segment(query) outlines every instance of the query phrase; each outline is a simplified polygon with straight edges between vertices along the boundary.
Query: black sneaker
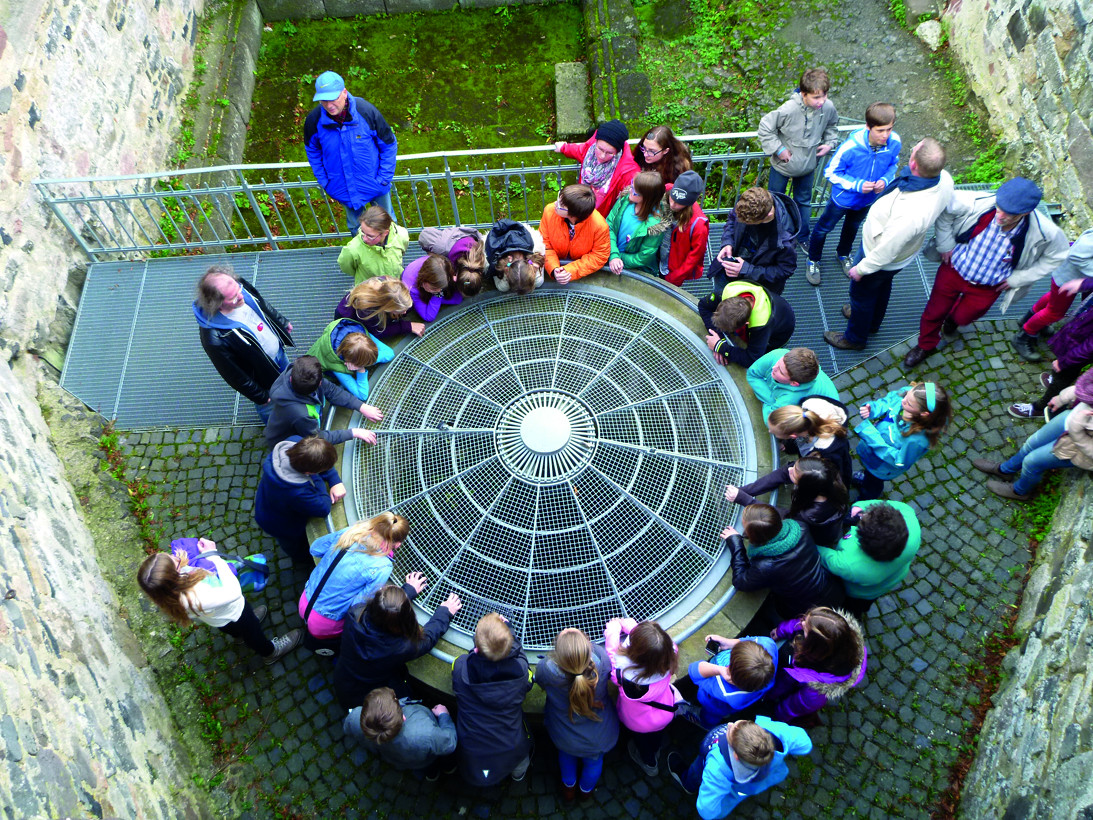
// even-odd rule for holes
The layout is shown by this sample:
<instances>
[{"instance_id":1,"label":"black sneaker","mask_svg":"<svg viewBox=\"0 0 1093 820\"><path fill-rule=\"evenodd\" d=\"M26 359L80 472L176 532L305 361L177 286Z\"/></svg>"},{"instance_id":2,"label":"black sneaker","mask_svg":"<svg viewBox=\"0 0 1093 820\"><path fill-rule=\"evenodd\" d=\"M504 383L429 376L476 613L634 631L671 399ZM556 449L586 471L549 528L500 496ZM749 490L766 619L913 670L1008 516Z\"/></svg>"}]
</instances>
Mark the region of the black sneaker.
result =
<instances>
[{"instance_id":1,"label":"black sneaker","mask_svg":"<svg viewBox=\"0 0 1093 820\"><path fill-rule=\"evenodd\" d=\"M1053 381L1053 373L1049 371L1045 372L1042 372L1039 377L1039 380L1043 388L1045 389L1049 388Z\"/></svg>"},{"instance_id":2,"label":"black sneaker","mask_svg":"<svg viewBox=\"0 0 1093 820\"><path fill-rule=\"evenodd\" d=\"M302 631L299 629L294 629L282 636L273 639L274 651L271 655L263 659L266 665L271 665L298 646L302 637Z\"/></svg>"},{"instance_id":3,"label":"black sneaker","mask_svg":"<svg viewBox=\"0 0 1093 820\"><path fill-rule=\"evenodd\" d=\"M695 792L689 790L684 786L683 779L687 771L688 767L681 754L674 752L667 754L666 763L669 773L672 778L683 790L689 794L695 794Z\"/></svg>"},{"instance_id":4,"label":"black sneaker","mask_svg":"<svg viewBox=\"0 0 1093 820\"><path fill-rule=\"evenodd\" d=\"M1007 407L1007 412L1013 417L1021 419L1030 419L1035 417L1040 414L1036 410L1033 404L1029 403L1016 403Z\"/></svg>"}]
</instances>

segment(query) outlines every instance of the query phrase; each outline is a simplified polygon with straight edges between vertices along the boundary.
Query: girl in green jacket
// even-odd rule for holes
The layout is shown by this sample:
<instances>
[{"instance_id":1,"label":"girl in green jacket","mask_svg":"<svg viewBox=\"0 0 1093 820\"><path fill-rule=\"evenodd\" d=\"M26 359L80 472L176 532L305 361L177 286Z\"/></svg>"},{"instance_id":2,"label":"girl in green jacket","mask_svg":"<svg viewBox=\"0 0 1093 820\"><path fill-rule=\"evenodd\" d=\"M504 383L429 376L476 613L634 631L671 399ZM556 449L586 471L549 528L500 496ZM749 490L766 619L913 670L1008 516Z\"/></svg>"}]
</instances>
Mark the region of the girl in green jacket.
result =
<instances>
[{"instance_id":1,"label":"girl in green jacket","mask_svg":"<svg viewBox=\"0 0 1093 820\"><path fill-rule=\"evenodd\" d=\"M611 249L608 268L618 276L624 268L654 274L658 271L658 254L663 232L669 227L668 222L662 222L655 213L664 195L665 186L659 174L653 170L637 174L634 178L627 199L619 198L609 213L607 220L610 231Z\"/></svg>"},{"instance_id":2,"label":"girl in green jacket","mask_svg":"<svg viewBox=\"0 0 1093 820\"><path fill-rule=\"evenodd\" d=\"M394 223L390 215L380 207L373 205L362 214L358 232L342 250L337 260L340 268L346 274L354 277L354 285L358 285L367 279L382 275L398 278L403 270L402 260L409 243L409 235L405 228Z\"/></svg>"}]
</instances>

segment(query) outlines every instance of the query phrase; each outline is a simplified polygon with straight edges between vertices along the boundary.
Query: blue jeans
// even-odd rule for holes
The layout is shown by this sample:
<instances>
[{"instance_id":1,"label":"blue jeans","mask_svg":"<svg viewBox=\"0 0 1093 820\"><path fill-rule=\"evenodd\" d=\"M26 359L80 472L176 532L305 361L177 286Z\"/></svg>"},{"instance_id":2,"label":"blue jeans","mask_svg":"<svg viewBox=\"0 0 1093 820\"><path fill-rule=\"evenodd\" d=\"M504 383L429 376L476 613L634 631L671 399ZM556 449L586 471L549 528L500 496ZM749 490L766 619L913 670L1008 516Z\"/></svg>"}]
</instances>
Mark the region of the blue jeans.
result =
<instances>
[{"instance_id":1,"label":"blue jeans","mask_svg":"<svg viewBox=\"0 0 1093 820\"><path fill-rule=\"evenodd\" d=\"M844 335L847 340L857 344L867 343L869 334L878 332L885 316L891 293L893 279L900 270L880 270L862 277L860 281L851 280L849 290L851 313Z\"/></svg>"},{"instance_id":2,"label":"blue jeans","mask_svg":"<svg viewBox=\"0 0 1093 820\"><path fill-rule=\"evenodd\" d=\"M561 779L564 786L571 787L578 784L578 772L579 764L583 764L580 776L579 786L582 792L589 793L594 789L602 772L604 758L603 753L597 756L580 758L559 750L558 754Z\"/></svg>"},{"instance_id":3,"label":"blue jeans","mask_svg":"<svg viewBox=\"0 0 1093 820\"><path fill-rule=\"evenodd\" d=\"M713 729L708 732L700 745L697 756L683 777L682 782L683 788L692 793L698 792L700 787L708 753L718 742L721 735L727 732L727 723Z\"/></svg>"},{"instance_id":4,"label":"blue jeans","mask_svg":"<svg viewBox=\"0 0 1093 820\"><path fill-rule=\"evenodd\" d=\"M1020 471L1020 475L1014 483L1013 488L1016 493L1027 496L1036 486L1046 470L1072 466L1072 461L1058 458L1051 452L1055 442L1066 431L1066 421L1072 411L1068 411L1057 416L1028 438L1024 444L1016 454L1001 465L1001 472L1013 474Z\"/></svg>"},{"instance_id":5,"label":"blue jeans","mask_svg":"<svg viewBox=\"0 0 1093 820\"><path fill-rule=\"evenodd\" d=\"M394 216L392 200L390 189L385 193L375 198L370 202L359 208L355 209L348 203L341 202L346 212L347 225L350 235L355 236L359 228L360 218L371 203L384 209L389 215Z\"/></svg>"},{"instance_id":6,"label":"blue jeans","mask_svg":"<svg viewBox=\"0 0 1093 820\"><path fill-rule=\"evenodd\" d=\"M811 201L812 197L814 171L798 177L787 177L772 167L769 176L768 189L773 192L782 194L786 192L788 183L792 180L792 198L798 208L801 219L801 226L797 236L798 241L805 242L810 234Z\"/></svg>"},{"instance_id":7,"label":"blue jeans","mask_svg":"<svg viewBox=\"0 0 1093 820\"><path fill-rule=\"evenodd\" d=\"M830 199L811 233L808 254L810 261L817 262L821 260L827 236L834 228L840 219L844 220L836 252L839 257L850 256L858 229L868 214L868 207L859 209L848 209L840 206Z\"/></svg>"}]
</instances>

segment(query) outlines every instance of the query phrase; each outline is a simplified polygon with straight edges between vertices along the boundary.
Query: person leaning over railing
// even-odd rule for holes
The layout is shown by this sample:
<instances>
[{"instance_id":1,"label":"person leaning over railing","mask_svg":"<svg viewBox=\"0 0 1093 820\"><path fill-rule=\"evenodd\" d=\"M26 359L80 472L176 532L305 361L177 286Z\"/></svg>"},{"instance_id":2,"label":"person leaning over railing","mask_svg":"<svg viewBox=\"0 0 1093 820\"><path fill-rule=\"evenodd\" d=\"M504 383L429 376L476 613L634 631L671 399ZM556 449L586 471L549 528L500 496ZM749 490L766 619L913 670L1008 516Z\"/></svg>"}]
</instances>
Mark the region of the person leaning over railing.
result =
<instances>
[{"instance_id":1,"label":"person leaning over railing","mask_svg":"<svg viewBox=\"0 0 1093 820\"><path fill-rule=\"evenodd\" d=\"M617 199L640 169L627 147L628 131L623 123L616 119L601 123L596 132L584 144L556 142L553 150L581 162L579 181L593 189L595 197L595 208L603 217L607 216Z\"/></svg>"},{"instance_id":2,"label":"person leaning over railing","mask_svg":"<svg viewBox=\"0 0 1093 820\"><path fill-rule=\"evenodd\" d=\"M620 198L615 204L607 218L611 243L609 270L617 276L625 269L655 274L662 235L669 227L669 223L660 219L658 209L664 194L665 186L658 173L654 171L645 171L635 176L625 198Z\"/></svg>"},{"instance_id":3,"label":"person leaning over railing","mask_svg":"<svg viewBox=\"0 0 1093 820\"><path fill-rule=\"evenodd\" d=\"M588 185L574 184L562 189L556 203L548 204L544 210L540 227L546 251L546 267L559 284L567 284L602 269L608 262L611 250L610 231L604 218L595 208L595 194ZM572 260L563 265L560 258Z\"/></svg>"}]
</instances>

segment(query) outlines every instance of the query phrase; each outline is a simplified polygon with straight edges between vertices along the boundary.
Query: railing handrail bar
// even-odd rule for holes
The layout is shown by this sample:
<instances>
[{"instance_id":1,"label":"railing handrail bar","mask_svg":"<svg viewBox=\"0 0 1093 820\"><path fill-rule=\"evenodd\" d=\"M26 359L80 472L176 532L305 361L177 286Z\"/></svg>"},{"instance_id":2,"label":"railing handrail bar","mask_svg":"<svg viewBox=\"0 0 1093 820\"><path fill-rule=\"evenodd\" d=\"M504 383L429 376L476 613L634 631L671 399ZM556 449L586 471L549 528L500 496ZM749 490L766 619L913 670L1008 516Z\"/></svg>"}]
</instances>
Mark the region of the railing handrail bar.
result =
<instances>
[{"instance_id":1,"label":"railing handrail bar","mask_svg":"<svg viewBox=\"0 0 1093 820\"><path fill-rule=\"evenodd\" d=\"M288 162L215 166L150 172L119 176L80 177L52 179L35 179L32 184L39 185L85 183L108 180L117 181L139 180L220 173L234 173L242 170L253 171L280 169L286 170L311 168L308 162ZM422 160L472 156L477 157L546 151L553 151L554 143L545 145L484 149L465 149L402 155L398 157L398 161ZM684 142L736 139L749 139L758 137L757 131L711 134L681 135L677 138ZM860 124L836 126L841 133L858 129ZM640 138L628 140L628 144L636 144Z\"/></svg>"}]
</instances>

